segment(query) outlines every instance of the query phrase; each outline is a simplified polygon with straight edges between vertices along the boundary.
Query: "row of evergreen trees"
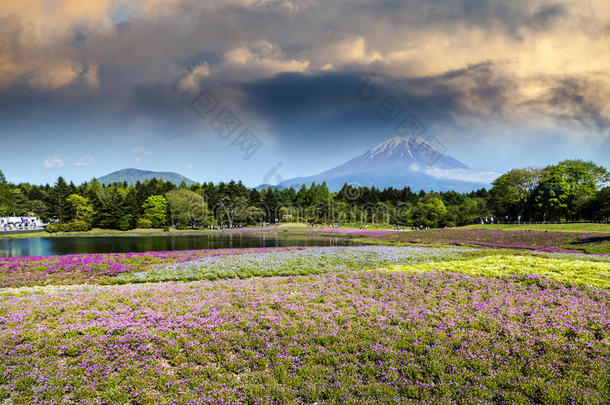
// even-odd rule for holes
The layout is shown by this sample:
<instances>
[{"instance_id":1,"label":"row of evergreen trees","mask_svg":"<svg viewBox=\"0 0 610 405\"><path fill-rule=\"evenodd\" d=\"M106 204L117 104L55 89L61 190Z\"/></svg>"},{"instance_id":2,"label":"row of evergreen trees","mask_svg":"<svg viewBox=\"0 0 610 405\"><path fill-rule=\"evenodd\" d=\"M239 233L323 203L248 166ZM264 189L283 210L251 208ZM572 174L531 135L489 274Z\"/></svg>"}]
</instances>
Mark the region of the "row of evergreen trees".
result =
<instances>
[{"instance_id":1,"label":"row of evergreen trees","mask_svg":"<svg viewBox=\"0 0 610 405\"><path fill-rule=\"evenodd\" d=\"M0 183L0 216L13 215L21 216L36 215L47 221L51 220L66 224L77 224L66 229L79 230L83 227L93 227L124 230L140 227L160 227L173 225L182 228L218 226L241 226L281 221L319 223L378 223L426 227L469 224L480 217L491 215L486 207L487 191L483 189L469 194L413 192L410 188L380 190L376 188L346 186L339 192L331 193L325 183L304 186L298 190L290 188L280 190L271 188L261 190L251 189L238 182L196 184L188 188L184 183L178 186L156 179L132 185L124 183L104 185L95 179L77 186L60 177L54 185L11 184L6 182Z\"/></svg>"},{"instance_id":2,"label":"row of evergreen trees","mask_svg":"<svg viewBox=\"0 0 610 405\"><path fill-rule=\"evenodd\" d=\"M188 188L184 183L178 186L156 179L132 185L124 183L104 185L95 179L77 186L60 177L54 185L11 184L6 181L0 171L0 216L15 215L19 216L36 215L47 221L52 220L59 224L55 229L81 230L93 227L125 230L135 228L175 226L182 228L197 228L213 226L234 226L276 222L343 223L381 223L399 226L436 227L467 225L494 217L501 222L567 220L607 220L610 215L610 189L607 185L609 178L606 169L591 162L575 161L564 161L543 169L515 169L496 179L490 191L483 189L470 193L413 191L408 187L401 189L390 188L382 190L372 187L354 187L346 184L340 191L331 193L325 183L279 190L271 188L260 190L247 188L240 182L196 184Z\"/></svg>"}]
</instances>

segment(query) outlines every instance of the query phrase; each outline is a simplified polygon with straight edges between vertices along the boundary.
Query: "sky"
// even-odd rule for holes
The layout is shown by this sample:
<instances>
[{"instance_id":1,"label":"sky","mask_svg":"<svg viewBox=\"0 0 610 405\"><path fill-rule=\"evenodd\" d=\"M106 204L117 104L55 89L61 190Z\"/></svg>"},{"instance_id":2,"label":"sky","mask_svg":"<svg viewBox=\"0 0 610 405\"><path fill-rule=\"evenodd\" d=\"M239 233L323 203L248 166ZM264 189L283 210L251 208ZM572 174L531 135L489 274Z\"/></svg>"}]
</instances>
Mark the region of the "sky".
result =
<instances>
[{"instance_id":1,"label":"sky","mask_svg":"<svg viewBox=\"0 0 610 405\"><path fill-rule=\"evenodd\" d=\"M78 183L124 168L178 172L198 182L240 180L249 187L314 174L333 167L394 136L397 123L405 116L415 117L427 135L432 135L447 153L475 170L496 174L518 167L542 167L568 158L590 160L610 168L610 3L606 0L577 1L531 0L211 0L3 0L0 6L0 168L10 182L53 183L59 175Z\"/></svg>"}]
</instances>

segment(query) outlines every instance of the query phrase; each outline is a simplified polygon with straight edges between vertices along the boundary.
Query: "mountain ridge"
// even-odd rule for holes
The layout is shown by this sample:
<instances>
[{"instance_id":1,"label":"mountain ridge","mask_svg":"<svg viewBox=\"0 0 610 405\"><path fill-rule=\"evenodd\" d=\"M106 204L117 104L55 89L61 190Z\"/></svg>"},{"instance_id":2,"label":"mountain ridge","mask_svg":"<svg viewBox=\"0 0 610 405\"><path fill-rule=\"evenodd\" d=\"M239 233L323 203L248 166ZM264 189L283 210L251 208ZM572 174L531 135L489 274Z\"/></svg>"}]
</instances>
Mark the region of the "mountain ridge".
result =
<instances>
[{"instance_id":1,"label":"mountain ridge","mask_svg":"<svg viewBox=\"0 0 610 405\"><path fill-rule=\"evenodd\" d=\"M97 178L97 180L106 185L116 183L121 183L126 181L129 185L134 184L138 181L143 182L155 178L170 182L178 186L183 180L188 187L196 183L192 180L178 173L172 172L162 172L129 168L126 169L122 169Z\"/></svg>"}]
</instances>

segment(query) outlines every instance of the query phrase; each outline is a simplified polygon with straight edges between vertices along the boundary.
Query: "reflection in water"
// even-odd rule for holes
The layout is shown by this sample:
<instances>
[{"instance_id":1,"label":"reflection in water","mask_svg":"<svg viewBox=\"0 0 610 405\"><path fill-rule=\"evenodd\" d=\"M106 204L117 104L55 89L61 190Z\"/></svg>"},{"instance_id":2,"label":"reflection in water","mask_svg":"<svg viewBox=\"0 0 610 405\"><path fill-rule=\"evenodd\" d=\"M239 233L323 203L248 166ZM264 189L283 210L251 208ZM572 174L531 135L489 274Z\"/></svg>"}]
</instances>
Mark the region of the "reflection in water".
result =
<instances>
[{"instance_id":1,"label":"reflection in water","mask_svg":"<svg viewBox=\"0 0 610 405\"><path fill-rule=\"evenodd\" d=\"M347 245L351 244L349 239L333 237L324 237L286 236L278 234L260 233L244 233L233 232L229 233L213 233L193 235L149 236L77 237L30 238L18 239L0 239L0 257L40 256L85 253L112 253L183 250L253 247L317 246Z\"/></svg>"}]
</instances>

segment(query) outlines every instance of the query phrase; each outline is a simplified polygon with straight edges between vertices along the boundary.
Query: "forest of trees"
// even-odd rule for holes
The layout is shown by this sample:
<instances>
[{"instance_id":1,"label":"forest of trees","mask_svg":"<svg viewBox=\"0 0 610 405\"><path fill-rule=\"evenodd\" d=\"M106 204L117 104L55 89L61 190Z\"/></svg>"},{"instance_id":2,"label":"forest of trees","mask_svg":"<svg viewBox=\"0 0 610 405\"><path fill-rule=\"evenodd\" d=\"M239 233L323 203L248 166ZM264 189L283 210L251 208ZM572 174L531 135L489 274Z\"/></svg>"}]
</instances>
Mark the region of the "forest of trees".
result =
<instances>
[{"instance_id":1,"label":"forest of trees","mask_svg":"<svg viewBox=\"0 0 610 405\"><path fill-rule=\"evenodd\" d=\"M466 225L492 219L501 222L560 221L607 221L610 216L610 177L606 169L593 163L576 160L567 160L542 169L529 168L512 170L495 180L490 190L483 189L469 193L413 191L409 188L380 190L376 188L344 186L342 190L331 193L325 183L279 190L271 188L261 190L251 189L238 182L196 184L190 187L154 179L143 183L103 185L95 179L77 186L60 177L54 185L9 184L0 171L0 216L23 216L34 215L53 223L46 229L50 231L69 230L77 231L98 228L127 230L135 228L162 228L172 226L182 229L221 226L233 227L266 223L282 222L387 224L405 227L438 227Z\"/></svg>"}]
</instances>

